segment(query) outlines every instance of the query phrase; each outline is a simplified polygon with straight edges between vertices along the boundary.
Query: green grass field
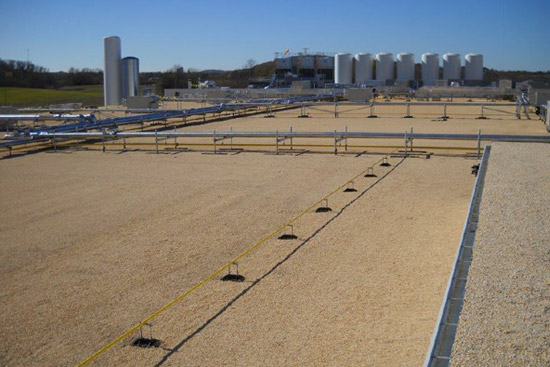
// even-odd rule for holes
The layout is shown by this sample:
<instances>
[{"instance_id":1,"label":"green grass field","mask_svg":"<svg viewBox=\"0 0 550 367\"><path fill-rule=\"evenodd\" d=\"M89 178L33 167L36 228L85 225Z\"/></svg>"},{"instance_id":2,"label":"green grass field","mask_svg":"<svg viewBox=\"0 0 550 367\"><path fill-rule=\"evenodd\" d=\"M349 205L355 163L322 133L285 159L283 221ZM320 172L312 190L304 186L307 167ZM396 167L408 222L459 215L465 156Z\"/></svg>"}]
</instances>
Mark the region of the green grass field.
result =
<instances>
[{"instance_id":1,"label":"green grass field","mask_svg":"<svg viewBox=\"0 0 550 367\"><path fill-rule=\"evenodd\" d=\"M9 87L0 87L0 105L29 106L44 106L52 104L69 103L82 103L86 106L93 105L103 105L103 85L88 85L82 86L64 87L58 90L50 89L21 88Z\"/></svg>"}]
</instances>

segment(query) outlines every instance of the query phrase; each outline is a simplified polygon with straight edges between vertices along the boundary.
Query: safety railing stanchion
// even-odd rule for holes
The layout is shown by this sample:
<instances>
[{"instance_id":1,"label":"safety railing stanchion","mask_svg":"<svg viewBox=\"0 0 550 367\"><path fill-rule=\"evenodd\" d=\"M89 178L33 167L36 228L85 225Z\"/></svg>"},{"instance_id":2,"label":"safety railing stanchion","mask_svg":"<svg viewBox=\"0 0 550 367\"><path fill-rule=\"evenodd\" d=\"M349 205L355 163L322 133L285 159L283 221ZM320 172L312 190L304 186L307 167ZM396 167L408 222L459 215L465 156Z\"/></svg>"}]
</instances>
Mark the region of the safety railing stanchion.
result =
<instances>
[{"instance_id":1,"label":"safety railing stanchion","mask_svg":"<svg viewBox=\"0 0 550 367\"><path fill-rule=\"evenodd\" d=\"M477 153L478 159L481 158L481 129L478 129L477 147Z\"/></svg>"}]
</instances>

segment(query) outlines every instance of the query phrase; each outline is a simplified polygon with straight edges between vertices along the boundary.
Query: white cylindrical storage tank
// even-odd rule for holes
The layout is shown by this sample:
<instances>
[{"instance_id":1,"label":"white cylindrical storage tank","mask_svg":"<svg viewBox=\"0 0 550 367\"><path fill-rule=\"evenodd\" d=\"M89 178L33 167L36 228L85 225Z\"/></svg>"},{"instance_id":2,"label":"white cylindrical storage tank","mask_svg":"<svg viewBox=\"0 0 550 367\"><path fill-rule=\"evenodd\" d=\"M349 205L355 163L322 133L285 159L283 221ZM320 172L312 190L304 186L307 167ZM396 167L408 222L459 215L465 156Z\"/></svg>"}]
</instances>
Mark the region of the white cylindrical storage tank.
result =
<instances>
[{"instance_id":1,"label":"white cylindrical storage tank","mask_svg":"<svg viewBox=\"0 0 550 367\"><path fill-rule=\"evenodd\" d=\"M335 55L335 77L334 82L341 85L346 84L352 84L352 71L353 59L351 55L347 53L339 53Z\"/></svg>"},{"instance_id":2,"label":"white cylindrical storage tank","mask_svg":"<svg viewBox=\"0 0 550 367\"><path fill-rule=\"evenodd\" d=\"M432 53L426 53L422 55L422 80L424 85L434 85L435 81L439 79L439 58L438 54Z\"/></svg>"},{"instance_id":3,"label":"white cylindrical storage tank","mask_svg":"<svg viewBox=\"0 0 550 367\"><path fill-rule=\"evenodd\" d=\"M483 56L480 54L471 54L473 53L465 55L465 80L472 81L479 81L483 80Z\"/></svg>"},{"instance_id":4,"label":"white cylindrical storage tank","mask_svg":"<svg viewBox=\"0 0 550 367\"><path fill-rule=\"evenodd\" d=\"M104 105L119 105L121 102L121 42L119 36L109 36L104 38Z\"/></svg>"},{"instance_id":5,"label":"white cylindrical storage tank","mask_svg":"<svg viewBox=\"0 0 550 367\"><path fill-rule=\"evenodd\" d=\"M128 97L139 96L139 59L135 57L126 57L122 59L121 69L122 71L122 99L127 99Z\"/></svg>"},{"instance_id":6,"label":"white cylindrical storage tank","mask_svg":"<svg viewBox=\"0 0 550 367\"><path fill-rule=\"evenodd\" d=\"M443 79L448 80L460 80L461 64L460 55L455 53L447 53L443 55Z\"/></svg>"},{"instance_id":7,"label":"white cylindrical storage tank","mask_svg":"<svg viewBox=\"0 0 550 367\"><path fill-rule=\"evenodd\" d=\"M365 83L369 80L372 80L372 75L373 67L372 56L367 53L359 53L354 56L355 68L355 84L361 84Z\"/></svg>"},{"instance_id":8,"label":"white cylindrical storage tank","mask_svg":"<svg viewBox=\"0 0 550 367\"><path fill-rule=\"evenodd\" d=\"M378 53L376 56L376 80L380 81L393 80L394 78L393 74L394 68L394 64L393 55L390 53Z\"/></svg>"},{"instance_id":9,"label":"white cylindrical storage tank","mask_svg":"<svg viewBox=\"0 0 550 367\"><path fill-rule=\"evenodd\" d=\"M397 55L397 76L396 81L409 81L414 80L414 54L410 53L401 53Z\"/></svg>"}]
</instances>

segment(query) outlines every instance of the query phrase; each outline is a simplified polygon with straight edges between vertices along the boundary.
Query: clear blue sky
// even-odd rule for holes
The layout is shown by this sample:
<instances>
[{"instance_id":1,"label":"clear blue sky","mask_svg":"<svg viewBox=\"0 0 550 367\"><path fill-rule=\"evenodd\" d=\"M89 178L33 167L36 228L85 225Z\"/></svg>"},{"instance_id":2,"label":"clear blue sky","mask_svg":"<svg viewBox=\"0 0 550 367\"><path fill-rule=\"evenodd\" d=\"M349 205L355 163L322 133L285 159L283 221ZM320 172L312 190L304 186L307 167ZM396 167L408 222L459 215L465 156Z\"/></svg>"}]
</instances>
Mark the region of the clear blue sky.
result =
<instances>
[{"instance_id":1,"label":"clear blue sky","mask_svg":"<svg viewBox=\"0 0 550 367\"><path fill-rule=\"evenodd\" d=\"M188 1L120 1L0 0L0 58L26 60L28 48L31 62L56 71L76 67L102 68L102 38L107 35L121 36L123 56L139 57L141 71L163 71L175 64L202 69L232 69L242 67L249 58L260 62L272 60L276 51L299 51L306 46L310 51L367 52L413 52L418 63L423 52L457 52L463 55L470 52L483 53L485 67L506 70L550 70L550 0L372 1L323 1L200 0Z\"/></svg>"}]
</instances>

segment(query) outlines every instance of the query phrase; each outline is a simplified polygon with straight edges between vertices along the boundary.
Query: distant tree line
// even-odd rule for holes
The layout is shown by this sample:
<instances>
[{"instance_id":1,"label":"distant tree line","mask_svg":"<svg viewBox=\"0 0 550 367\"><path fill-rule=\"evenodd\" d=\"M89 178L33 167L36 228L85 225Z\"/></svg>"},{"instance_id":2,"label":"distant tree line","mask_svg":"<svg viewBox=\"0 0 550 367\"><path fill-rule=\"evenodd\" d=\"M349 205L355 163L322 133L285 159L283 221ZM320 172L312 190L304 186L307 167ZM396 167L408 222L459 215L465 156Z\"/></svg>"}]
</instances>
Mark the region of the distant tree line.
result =
<instances>
[{"instance_id":1,"label":"distant tree line","mask_svg":"<svg viewBox=\"0 0 550 367\"><path fill-rule=\"evenodd\" d=\"M199 80L204 81L209 80L214 81L220 86L225 86L233 88L247 88L250 78L270 77L275 72L274 62L267 62L256 65L255 61L251 59L247 61L244 68L229 71L217 70L207 70L199 71L191 67L185 72L183 67L176 65L164 72L160 73L147 73L148 79L155 78L155 83L157 92L162 93L164 89L173 88L187 88L189 79L192 84L197 84Z\"/></svg>"},{"instance_id":2,"label":"distant tree line","mask_svg":"<svg viewBox=\"0 0 550 367\"><path fill-rule=\"evenodd\" d=\"M0 86L9 87L47 88L54 89L69 86L90 85L103 83L103 72L99 69L90 69L86 68L82 69L71 68L66 72L51 72L46 68L34 64L30 62L17 60L6 60L0 59Z\"/></svg>"},{"instance_id":3,"label":"distant tree line","mask_svg":"<svg viewBox=\"0 0 550 367\"><path fill-rule=\"evenodd\" d=\"M243 68L229 71L217 70L206 70L200 71L194 68L190 68L186 71L182 66L176 65L163 72L140 72L140 84L145 85L154 85L157 92L162 95L165 88L187 88L189 79L192 85L196 85L200 81L212 80L216 82L218 86L225 86L235 88L246 88L251 78L267 78L274 74L274 61L258 64L251 59L246 61ZM71 68L66 72L51 72L46 68L25 61L0 59L0 87L22 87L59 89L57 88L85 85L95 85L103 83L103 73L101 69L91 69L87 68L81 69ZM484 69L484 78L488 83L502 79L510 79L517 82L532 80L550 85L550 71L539 71L535 72L523 71L500 71L492 69ZM420 64L415 64L415 77L421 79L421 69Z\"/></svg>"}]
</instances>

